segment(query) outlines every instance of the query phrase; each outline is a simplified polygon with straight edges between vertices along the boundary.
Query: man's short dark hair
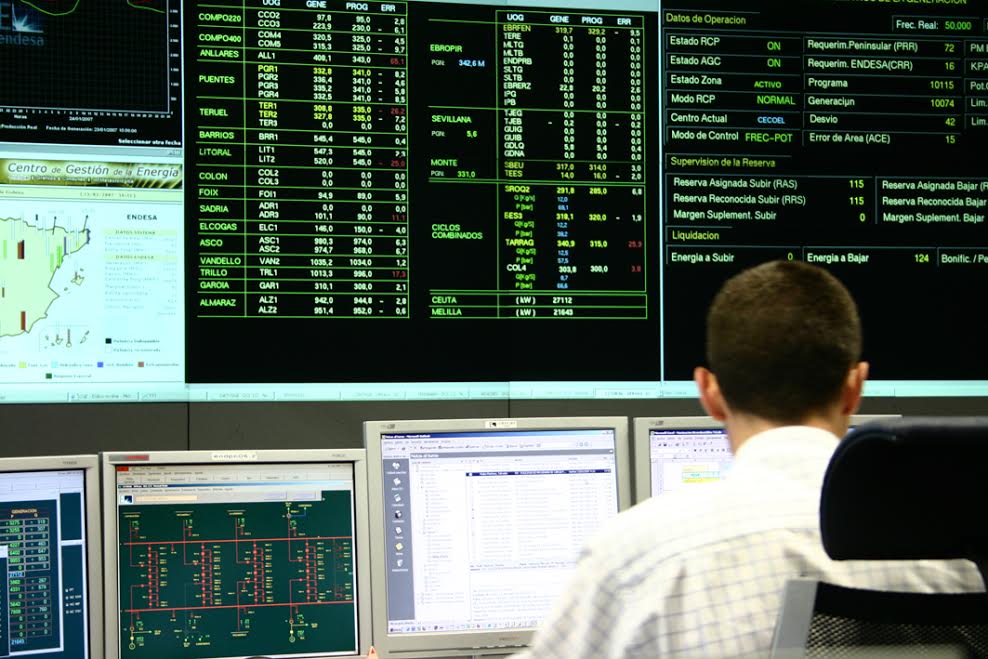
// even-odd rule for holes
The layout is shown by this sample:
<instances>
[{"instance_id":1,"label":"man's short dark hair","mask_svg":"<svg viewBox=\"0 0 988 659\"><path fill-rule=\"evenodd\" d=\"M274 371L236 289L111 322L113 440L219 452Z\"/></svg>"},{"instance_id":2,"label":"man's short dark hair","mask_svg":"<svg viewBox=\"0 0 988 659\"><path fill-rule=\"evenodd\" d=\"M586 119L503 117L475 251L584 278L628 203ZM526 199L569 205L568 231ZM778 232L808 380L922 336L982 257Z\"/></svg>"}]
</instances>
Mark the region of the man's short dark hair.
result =
<instances>
[{"instance_id":1,"label":"man's short dark hair","mask_svg":"<svg viewBox=\"0 0 988 659\"><path fill-rule=\"evenodd\" d=\"M772 261L744 271L728 280L716 295L707 315L707 364L716 376L726 403L737 411L747 413L779 423L797 424L837 401L850 369L861 359L862 333L857 308L850 294L837 278L821 268L800 262Z\"/></svg>"}]
</instances>

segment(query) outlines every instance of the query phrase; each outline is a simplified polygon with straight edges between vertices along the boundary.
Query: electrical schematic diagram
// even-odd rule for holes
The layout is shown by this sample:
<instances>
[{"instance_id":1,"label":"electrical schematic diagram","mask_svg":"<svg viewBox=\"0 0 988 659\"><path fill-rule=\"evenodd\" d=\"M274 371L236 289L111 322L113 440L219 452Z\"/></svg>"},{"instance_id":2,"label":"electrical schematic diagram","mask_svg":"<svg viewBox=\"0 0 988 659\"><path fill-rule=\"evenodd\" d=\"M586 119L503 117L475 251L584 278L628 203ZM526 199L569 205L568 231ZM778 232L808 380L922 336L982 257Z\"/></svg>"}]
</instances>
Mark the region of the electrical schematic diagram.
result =
<instances>
[{"instance_id":1,"label":"electrical schematic diagram","mask_svg":"<svg viewBox=\"0 0 988 659\"><path fill-rule=\"evenodd\" d=\"M225 657L252 654L287 656L337 652L355 648L354 628L355 604L351 492L324 490L318 500L234 503L137 505L119 507L120 656L148 659Z\"/></svg>"}]
</instances>

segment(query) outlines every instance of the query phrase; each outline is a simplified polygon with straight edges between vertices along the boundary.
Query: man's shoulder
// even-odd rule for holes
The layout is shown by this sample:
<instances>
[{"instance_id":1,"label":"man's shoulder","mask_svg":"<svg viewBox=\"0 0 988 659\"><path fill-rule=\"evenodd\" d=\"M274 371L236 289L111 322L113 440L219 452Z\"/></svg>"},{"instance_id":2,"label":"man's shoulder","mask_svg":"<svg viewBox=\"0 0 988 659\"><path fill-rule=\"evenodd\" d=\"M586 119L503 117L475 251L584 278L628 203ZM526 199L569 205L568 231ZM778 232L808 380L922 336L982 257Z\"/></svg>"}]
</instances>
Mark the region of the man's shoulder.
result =
<instances>
[{"instance_id":1,"label":"man's shoulder","mask_svg":"<svg viewBox=\"0 0 988 659\"><path fill-rule=\"evenodd\" d=\"M588 545L588 551L603 566L618 570L626 563L646 559L659 562L685 549L714 539L710 531L720 527L717 521L728 507L732 499L731 488L722 483L710 483L688 492L682 491L667 493L648 499L620 513L600 530Z\"/></svg>"},{"instance_id":2,"label":"man's shoulder","mask_svg":"<svg viewBox=\"0 0 988 659\"><path fill-rule=\"evenodd\" d=\"M790 532L795 529L816 530L818 523L817 500L802 488L779 492L776 500L767 500L764 491L728 480L698 486L653 497L619 514L599 531L587 546L587 554L604 571L616 573L627 569L628 565L659 567L664 564L681 562L684 557L698 557L708 552L718 552L725 544L729 545L746 537L779 531Z\"/></svg>"}]
</instances>

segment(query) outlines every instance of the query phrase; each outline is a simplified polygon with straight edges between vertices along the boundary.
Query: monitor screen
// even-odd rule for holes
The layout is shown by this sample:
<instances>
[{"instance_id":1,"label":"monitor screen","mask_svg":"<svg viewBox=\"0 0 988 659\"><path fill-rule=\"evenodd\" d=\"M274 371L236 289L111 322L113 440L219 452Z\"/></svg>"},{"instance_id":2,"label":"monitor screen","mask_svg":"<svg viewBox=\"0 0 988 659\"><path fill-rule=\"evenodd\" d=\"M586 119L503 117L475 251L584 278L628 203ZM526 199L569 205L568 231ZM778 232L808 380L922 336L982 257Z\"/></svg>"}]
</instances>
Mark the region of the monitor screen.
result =
<instances>
[{"instance_id":1,"label":"monitor screen","mask_svg":"<svg viewBox=\"0 0 988 659\"><path fill-rule=\"evenodd\" d=\"M704 310L723 281L748 266L774 259L814 262L838 275L859 302L872 374L867 396L988 395L988 347L976 323L945 323L988 286L988 176L971 166L988 149L988 9L981 0L874 2L834 0L455 0L372 2L333 0L78 0L0 0L0 350L0 385L0 402L385 400L693 397L692 368L703 361ZM901 308L923 310L900 323ZM109 36L89 39L97 22Z\"/></svg>"},{"instance_id":2,"label":"monitor screen","mask_svg":"<svg viewBox=\"0 0 988 659\"><path fill-rule=\"evenodd\" d=\"M97 456L0 459L0 657L34 657L56 659L97 659L103 656L101 602L98 489L99 477Z\"/></svg>"},{"instance_id":3,"label":"monitor screen","mask_svg":"<svg viewBox=\"0 0 988 659\"><path fill-rule=\"evenodd\" d=\"M375 540L375 645L386 651L428 652L467 648L470 654L489 652L504 654L510 647L525 644L571 575L584 541L626 504L626 418L542 420L371 422L365 425L371 493L371 527Z\"/></svg>"},{"instance_id":4,"label":"monitor screen","mask_svg":"<svg viewBox=\"0 0 988 659\"><path fill-rule=\"evenodd\" d=\"M635 485L636 501L642 501L650 497L696 485L718 481L727 476L733 463L734 455L722 424L709 416L692 417L640 418L634 419L634 455L636 480ZM880 418L893 418L898 415L854 415L851 419L851 428L867 421Z\"/></svg>"},{"instance_id":5,"label":"monitor screen","mask_svg":"<svg viewBox=\"0 0 988 659\"><path fill-rule=\"evenodd\" d=\"M733 461L733 454L726 434L722 429L681 428L677 429L653 429L649 431L650 496L673 491L692 485L716 481L726 476Z\"/></svg>"},{"instance_id":6,"label":"monitor screen","mask_svg":"<svg viewBox=\"0 0 988 659\"><path fill-rule=\"evenodd\" d=\"M107 553L107 656L113 659L225 659L258 655L269 657L354 657L367 651L370 633L361 626L366 564L359 559L367 546L359 531L364 525L363 451L305 451L214 453L205 452L104 455Z\"/></svg>"}]
</instances>

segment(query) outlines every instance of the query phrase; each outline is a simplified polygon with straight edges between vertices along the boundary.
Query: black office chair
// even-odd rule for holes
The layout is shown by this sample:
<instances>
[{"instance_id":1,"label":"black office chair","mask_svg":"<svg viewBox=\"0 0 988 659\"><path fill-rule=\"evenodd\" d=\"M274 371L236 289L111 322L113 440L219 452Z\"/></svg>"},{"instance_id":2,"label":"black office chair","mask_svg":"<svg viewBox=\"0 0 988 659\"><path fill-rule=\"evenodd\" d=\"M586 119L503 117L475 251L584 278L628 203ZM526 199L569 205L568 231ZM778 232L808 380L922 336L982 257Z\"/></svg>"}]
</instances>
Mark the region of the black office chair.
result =
<instances>
[{"instance_id":1,"label":"black office chair","mask_svg":"<svg viewBox=\"0 0 988 659\"><path fill-rule=\"evenodd\" d=\"M907 417L877 420L857 427L842 440L830 461L824 480L819 513L824 551L835 560L967 559L973 561L988 584L988 529L983 510L988 507L988 417L945 418ZM894 593L848 588L800 578L788 582L773 644L773 657L901 657L905 656L988 657L988 595L981 593L951 594Z\"/></svg>"}]
</instances>

